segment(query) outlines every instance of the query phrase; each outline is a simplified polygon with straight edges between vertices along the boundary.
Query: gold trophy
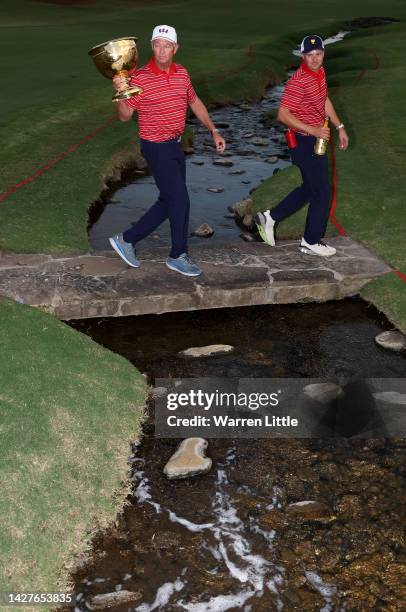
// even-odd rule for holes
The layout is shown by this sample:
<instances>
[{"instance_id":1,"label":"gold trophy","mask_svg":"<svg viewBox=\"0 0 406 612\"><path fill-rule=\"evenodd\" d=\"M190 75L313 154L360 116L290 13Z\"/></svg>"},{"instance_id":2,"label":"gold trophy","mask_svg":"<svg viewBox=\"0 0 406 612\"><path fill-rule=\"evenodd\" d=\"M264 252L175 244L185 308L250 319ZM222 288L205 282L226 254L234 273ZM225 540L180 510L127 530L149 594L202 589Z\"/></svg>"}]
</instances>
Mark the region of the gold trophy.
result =
<instances>
[{"instance_id":1,"label":"gold trophy","mask_svg":"<svg viewBox=\"0 0 406 612\"><path fill-rule=\"evenodd\" d=\"M136 44L137 37L127 37L125 38L114 39L98 45L90 49L88 53L93 59L98 70L106 77L112 79L117 75L128 79L129 71L137 65L138 56L138 52ZM121 100L125 100L139 94L143 91L141 87L137 86L130 87L127 85L126 89L113 95L112 101L117 102Z\"/></svg>"},{"instance_id":2,"label":"gold trophy","mask_svg":"<svg viewBox=\"0 0 406 612\"><path fill-rule=\"evenodd\" d=\"M314 153L318 155L325 155L327 148L328 140L321 138L317 138L314 147ZM323 125L323 128L328 128L329 119L326 115Z\"/></svg>"}]
</instances>

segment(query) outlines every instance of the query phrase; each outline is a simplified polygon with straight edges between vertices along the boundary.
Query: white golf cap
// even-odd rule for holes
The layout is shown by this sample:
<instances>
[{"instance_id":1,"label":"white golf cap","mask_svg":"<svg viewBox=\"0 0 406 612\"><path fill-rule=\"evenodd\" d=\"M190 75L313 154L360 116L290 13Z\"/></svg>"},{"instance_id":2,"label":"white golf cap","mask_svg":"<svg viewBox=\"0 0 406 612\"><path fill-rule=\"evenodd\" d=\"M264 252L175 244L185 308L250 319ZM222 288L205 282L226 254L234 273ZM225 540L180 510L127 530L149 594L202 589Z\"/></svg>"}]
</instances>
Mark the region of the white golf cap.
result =
<instances>
[{"instance_id":1,"label":"white golf cap","mask_svg":"<svg viewBox=\"0 0 406 612\"><path fill-rule=\"evenodd\" d=\"M154 28L152 35L151 41L157 38L163 38L168 40L176 44L177 44L177 34L175 28L167 25L159 25Z\"/></svg>"}]
</instances>

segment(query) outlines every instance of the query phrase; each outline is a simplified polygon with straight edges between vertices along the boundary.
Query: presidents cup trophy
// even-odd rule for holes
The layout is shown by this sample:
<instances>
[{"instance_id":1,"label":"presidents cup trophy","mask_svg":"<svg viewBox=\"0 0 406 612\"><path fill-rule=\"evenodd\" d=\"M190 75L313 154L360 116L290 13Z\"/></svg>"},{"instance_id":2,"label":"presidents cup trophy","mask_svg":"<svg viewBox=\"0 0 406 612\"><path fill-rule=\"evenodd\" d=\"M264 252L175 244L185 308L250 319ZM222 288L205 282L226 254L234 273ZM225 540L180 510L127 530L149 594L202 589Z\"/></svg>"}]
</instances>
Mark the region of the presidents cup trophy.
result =
<instances>
[{"instance_id":1,"label":"presidents cup trophy","mask_svg":"<svg viewBox=\"0 0 406 612\"><path fill-rule=\"evenodd\" d=\"M96 66L101 73L106 77L111 79L115 76L118 75L128 79L129 71L136 67L138 58L138 53L136 43L137 37L126 37L105 42L90 49L88 53L93 59ZM128 99L143 92L142 88L138 86L128 87L124 90L115 94L112 99L115 102Z\"/></svg>"}]
</instances>

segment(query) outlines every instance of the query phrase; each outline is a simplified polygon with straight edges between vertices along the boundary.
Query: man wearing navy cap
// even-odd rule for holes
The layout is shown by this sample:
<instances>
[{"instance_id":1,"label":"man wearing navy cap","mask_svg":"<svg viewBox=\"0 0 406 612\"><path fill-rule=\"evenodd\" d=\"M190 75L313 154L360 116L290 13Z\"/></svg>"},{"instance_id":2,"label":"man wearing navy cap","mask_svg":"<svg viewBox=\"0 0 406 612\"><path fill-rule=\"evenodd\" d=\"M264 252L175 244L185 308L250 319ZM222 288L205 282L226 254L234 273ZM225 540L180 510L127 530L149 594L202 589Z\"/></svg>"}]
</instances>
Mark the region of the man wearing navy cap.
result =
<instances>
[{"instance_id":1,"label":"man wearing navy cap","mask_svg":"<svg viewBox=\"0 0 406 612\"><path fill-rule=\"evenodd\" d=\"M328 95L325 73L323 66L324 54L323 40L318 35L308 35L303 40L300 48L302 60L301 66L287 82L278 112L278 119L287 126L294 135L295 145L291 150L292 162L300 168L303 184L290 192L275 208L256 215L256 221L259 233L264 241L271 246L275 245L274 229L276 224L300 209L304 204L309 203L304 234L300 246L302 252L328 257L335 254L336 250L322 241L327 226L330 204L330 189L328 175L328 161L325 155L314 154L314 146L317 138L330 139L330 128L322 126L326 116L338 132L340 150L347 150L349 139Z\"/></svg>"}]
</instances>

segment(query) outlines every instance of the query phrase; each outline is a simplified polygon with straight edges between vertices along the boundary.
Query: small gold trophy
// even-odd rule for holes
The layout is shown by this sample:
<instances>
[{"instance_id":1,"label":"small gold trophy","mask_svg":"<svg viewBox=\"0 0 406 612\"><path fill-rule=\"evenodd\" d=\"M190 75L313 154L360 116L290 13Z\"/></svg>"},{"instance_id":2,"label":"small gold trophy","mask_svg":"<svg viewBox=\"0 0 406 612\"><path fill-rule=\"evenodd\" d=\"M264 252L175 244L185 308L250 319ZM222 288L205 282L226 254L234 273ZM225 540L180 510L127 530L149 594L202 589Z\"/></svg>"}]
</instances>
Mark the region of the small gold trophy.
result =
<instances>
[{"instance_id":1,"label":"small gold trophy","mask_svg":"<svg viewBox=\"0 0 406 612\"><path fill-rule=\"evenodd\" d=\"M314 146L314 153L318 155L325 155L327 147L328 141L328 140L321 138L317 138L317 139ZM323 125L323 129L324 128L328 127L329 119L326 115Z\"/></svg>"},{"instance_id":2,"label":"small gold trophy","mask_svg":"<svg viewBox=\"0 0 406 612\"><path fill-rule=\"evenodd\" d=\"M136 44L137 37L127 37L125 38L114 39L98 45L90 49L88 53L93 59L98 70L106 77L112 79L117 75L122 76L127 79L129 73L127 72L136 66L138 58L138 52ZM128 87L124 90L113 95L112 101L116 102L130 98L143 92L142 88L138 86Z\"/></svg>"}]
</instances>

